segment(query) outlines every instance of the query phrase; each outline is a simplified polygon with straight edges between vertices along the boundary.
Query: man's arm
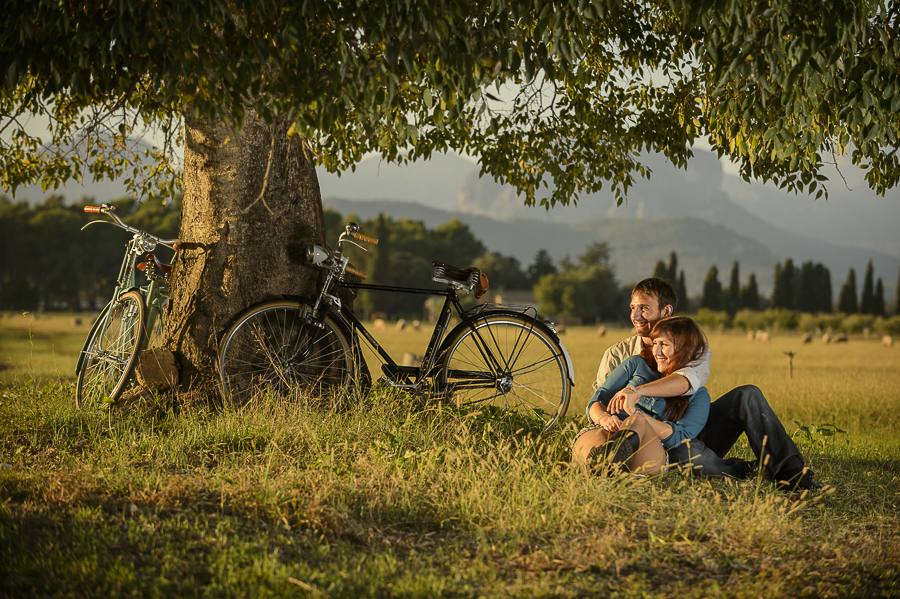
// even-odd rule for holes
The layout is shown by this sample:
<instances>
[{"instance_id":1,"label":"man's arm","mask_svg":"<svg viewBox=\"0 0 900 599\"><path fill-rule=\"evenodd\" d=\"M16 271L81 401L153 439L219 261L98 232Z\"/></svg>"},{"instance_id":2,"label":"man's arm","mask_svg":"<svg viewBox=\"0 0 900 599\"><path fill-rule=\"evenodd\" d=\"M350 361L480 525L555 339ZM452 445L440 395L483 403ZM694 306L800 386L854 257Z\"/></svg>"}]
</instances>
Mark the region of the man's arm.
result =
<instances>
[{"instance_id":1,"label":"man's arm","mask_svg":"<svg viewBox=\"0 0 900 599\"><path fill-rule=\"evenodd\" d=\"M627 358L634 355L639 355L641 350L641 345L640 338L632 337L608 347L601 359L596 378L592 386L596 390L606 381L616 367L620 364Z\"/></svg>"},{"instance_id":2,"label":"man's arm","mask_svg":"<svg viewBox=\"0 0 900 599\"><path fill-rule=\"evenodd\" d=\"M596 390L604 383L621 360L611 354L612 347L609 347L604 353L601 359L596 378L593 384L593 388Z\"/></svg>"}]
</instances>

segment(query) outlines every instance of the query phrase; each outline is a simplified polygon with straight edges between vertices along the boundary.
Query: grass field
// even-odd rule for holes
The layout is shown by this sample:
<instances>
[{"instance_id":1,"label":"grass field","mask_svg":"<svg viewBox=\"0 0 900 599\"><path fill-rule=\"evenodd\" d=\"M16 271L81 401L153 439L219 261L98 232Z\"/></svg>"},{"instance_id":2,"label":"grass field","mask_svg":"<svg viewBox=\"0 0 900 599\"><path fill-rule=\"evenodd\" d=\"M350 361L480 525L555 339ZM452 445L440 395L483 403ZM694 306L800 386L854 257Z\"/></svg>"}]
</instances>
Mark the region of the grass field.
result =
<instances>
[{"instance_id":1,"label":"grass field","mask_svg":"<svg viewBox=\"0 0 900 599\"><path fill-rule=\"evenodd\" d=\"M343 413L320 413L299 405L266 404L251 412L174 410L165 401L139 412L84 413L74 409L71 375L91 317L70 315L34 320L6 315L0 328L0 597L171 596L444 597L900 597L900 360L896 350L859 336L842 345L801 344L798 336L773 337L770 344L749 341L738 333L710 334L713 374L708 385L713 398L739 384L754 383L765 393L829 493L804 498L781 494L764 478L742 482L689 478L673 471L658 478L596 478L567 464L568 447L577 425L573 420L541 441L498 435L490 421L441 409L414 410L400 397L376 396ZM574 359L577 383L569 415L581 415L601 352L628 333L619 329L599 339L592 328L570 328L562 338ZM406 330L382 334L394 355L423 350L429 333ZM752 457L742 439L732 454Z\"/></svg>"}]
</instances>

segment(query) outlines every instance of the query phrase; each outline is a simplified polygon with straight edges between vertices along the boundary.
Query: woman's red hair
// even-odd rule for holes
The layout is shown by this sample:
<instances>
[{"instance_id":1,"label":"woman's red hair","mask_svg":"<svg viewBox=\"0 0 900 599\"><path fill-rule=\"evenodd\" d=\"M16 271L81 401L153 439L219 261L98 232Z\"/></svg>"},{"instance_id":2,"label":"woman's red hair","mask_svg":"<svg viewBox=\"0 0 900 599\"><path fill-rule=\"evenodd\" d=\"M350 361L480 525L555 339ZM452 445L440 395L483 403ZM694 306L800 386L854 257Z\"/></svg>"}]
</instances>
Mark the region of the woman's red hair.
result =
<instances>
[{"instance_id":1,"label":"woman's red hair","mask_svg":"<svg viewBox=\"0 0 900 599\"><path fill-rule=\"evenodd\" d=\"M675 351L666 368L666 372L660 375L668 375L686 367L691 363L701 359L707 348L707 342L706 337L699 325L689 317L679 316L673 316L658 321L654 326L650 334L652 340L664 334L671 339L675 347ZM676 421L682 417L688 406L689 396L665 398L667 403L666 416L670 421ZM641 355L655 369L656 363L651 350L644 350Z\"/></svg>"}]
</instances>

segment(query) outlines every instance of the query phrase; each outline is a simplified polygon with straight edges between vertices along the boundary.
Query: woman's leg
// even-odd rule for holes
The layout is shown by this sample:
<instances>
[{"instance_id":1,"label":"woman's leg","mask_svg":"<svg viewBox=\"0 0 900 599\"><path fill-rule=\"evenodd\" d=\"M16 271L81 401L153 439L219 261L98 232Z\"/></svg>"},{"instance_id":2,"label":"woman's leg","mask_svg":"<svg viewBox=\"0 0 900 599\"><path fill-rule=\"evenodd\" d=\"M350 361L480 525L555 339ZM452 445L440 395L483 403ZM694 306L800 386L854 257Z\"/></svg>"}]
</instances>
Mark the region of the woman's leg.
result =
<instances>
[{"instance_id":1,"label":"woman's leg","mask_svg":"<svg viewBox=\"0 0 900 599\"><path fill-rule=\"evenodd\" d=\"M609 433L595 424L579 432L573 445L572 456L574 463L580 465L587 465L589 456L591 451L604 445L609 440Z\"/></svg>"},{"instance_id":2,"label":"woman's leg","mask_svg":"<svg viewBox=\"0 0 900 599\"><path fill-rule=\"evenodd\" d=\"M640 412L637 412L623 422L622 429L629 430L638 435L640 441L639 448L632 457L630 463L631 472L650 475L661 474L666 462L665 450L656 433L647 421L649 417Z\"/></svg>"}]
</instances>

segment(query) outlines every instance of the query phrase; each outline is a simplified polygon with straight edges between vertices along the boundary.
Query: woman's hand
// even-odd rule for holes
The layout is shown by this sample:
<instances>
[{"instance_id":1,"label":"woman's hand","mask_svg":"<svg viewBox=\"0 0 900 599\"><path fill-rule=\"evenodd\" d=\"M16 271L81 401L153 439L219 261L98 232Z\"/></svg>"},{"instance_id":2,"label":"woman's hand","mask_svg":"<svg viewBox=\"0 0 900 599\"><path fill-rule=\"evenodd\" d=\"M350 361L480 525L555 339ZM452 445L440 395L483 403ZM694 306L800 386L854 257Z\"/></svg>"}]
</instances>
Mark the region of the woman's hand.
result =
<instances>
[{"instance_id":1,"label":"woman's hand","mask_svg":"<svg viewBox=\"0 0 900 599\"><path fill-rule=\"evenodd\" d=\"M628 385L614 396L610 402L608 407L608 411L613 414L618 413L623 410L630 415L635 412L637 402L643 395L632 385Z\"/></svg>"},{"instance_id":2,"label":"woman's hand","mask_svg":"<svg viewBox=\"0 0 900 599\"><path fill-rule=\"evenodd\" d=\"M602 404L598 402L592 405L590 411L590 421L598 425L602 429L612 433L618 431L621 424L621 421L614 415L605 410Z\"/></svg>"},{"instance_id":3,"label":"woman's hand","mask_svg":"<svg viewBox=\"0 0 900 599\"><path fill-rule=\"evenodd\" d=\"M621 426L621 422L618 417L614 415L609 413L605 413L600 419L598 423L603 429L611 433L617 432Z\"/></svg>"}]
</instances>

